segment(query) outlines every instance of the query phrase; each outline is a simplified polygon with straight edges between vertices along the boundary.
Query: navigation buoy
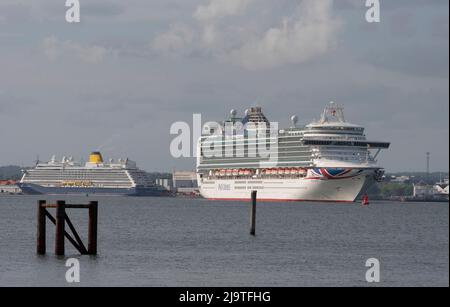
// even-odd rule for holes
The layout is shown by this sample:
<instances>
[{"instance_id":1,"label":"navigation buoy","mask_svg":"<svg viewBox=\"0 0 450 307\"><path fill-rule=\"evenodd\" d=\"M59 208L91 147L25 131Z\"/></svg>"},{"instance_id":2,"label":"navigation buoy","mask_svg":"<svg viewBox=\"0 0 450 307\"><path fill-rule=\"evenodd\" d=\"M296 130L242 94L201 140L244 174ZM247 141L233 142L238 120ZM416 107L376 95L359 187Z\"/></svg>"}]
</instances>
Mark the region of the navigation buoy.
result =
<instances>
[{"instance_id":1,"label":"navigation buoy","mask_svg":"<svg viewBox=\"0 0 450 307\"><path fill-rule=\"evenodd\" d=\"M367 194L364 194L363 198L362 196L362 200L361 204L364 206L370 205L369 204L369 198Z\"/></svg>"}]
</instances>

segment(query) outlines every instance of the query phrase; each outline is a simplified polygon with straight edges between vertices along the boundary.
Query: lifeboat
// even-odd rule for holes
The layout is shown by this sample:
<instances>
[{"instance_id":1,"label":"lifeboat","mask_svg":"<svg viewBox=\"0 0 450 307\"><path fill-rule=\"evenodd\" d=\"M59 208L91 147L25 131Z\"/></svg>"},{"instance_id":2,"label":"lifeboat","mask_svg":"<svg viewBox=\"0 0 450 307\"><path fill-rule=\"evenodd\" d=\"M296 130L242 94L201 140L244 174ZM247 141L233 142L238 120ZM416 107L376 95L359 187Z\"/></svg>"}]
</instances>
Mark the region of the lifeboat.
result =
<instances>
[{"instance_id":1,"label":"lifeboat","mask_svg":"<svg viewBox=\"0 0 450 307\"><path fill-rule=\"evenodd\" d=\"M232 176L233 172L233 170L229 169L227 170L226 171L226 175L228 176Z\"/></svg>"},{"instance_id":2,"label":"lifeboat","mask_svg":"<svg viewBox=\"0 0 450 307\"><path fill-rule=\"evenodd\" d=\"M244 171L244 175L248 175L247 176L251 174L251 171L247 169L245 170Z\"/></svg>"}]
</instances>

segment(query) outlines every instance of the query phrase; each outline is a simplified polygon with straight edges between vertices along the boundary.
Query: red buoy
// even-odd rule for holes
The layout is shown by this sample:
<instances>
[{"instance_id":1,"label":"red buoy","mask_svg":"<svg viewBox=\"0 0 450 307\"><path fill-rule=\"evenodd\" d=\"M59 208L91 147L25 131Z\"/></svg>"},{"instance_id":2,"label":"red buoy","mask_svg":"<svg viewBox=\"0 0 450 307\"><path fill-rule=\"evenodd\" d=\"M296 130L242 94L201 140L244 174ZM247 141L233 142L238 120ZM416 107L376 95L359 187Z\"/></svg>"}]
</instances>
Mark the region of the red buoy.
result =
<instances>
[{"instance_id":1,"label":"red buoy","mask_svg":"<svg viewBox=\"0 0 450 307\"><path fill-rule=\"evenodd\" d=\"M369 198L367 194L364 194L362 198L362 200L361 204L364 206L370 205L369 204Z\"/></svg>"}]
</instances>

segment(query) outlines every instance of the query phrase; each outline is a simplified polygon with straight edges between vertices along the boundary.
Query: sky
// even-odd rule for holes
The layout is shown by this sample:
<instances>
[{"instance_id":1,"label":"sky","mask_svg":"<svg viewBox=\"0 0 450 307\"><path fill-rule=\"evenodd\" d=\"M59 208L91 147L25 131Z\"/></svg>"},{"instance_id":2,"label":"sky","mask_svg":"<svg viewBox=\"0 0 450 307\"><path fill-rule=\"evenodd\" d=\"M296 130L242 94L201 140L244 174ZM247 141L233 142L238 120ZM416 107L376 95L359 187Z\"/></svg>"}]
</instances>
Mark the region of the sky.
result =
<instances>
[{"instance_id":1,"label":"sky","mask_svg":"<svg viewBox=\"0 0 450 307\"><path fill-rule=\"evenodd\" d=\"M344 106L347 121L365 126L368 139L392 142L391 148L380 155L379 162L388 171L425 171L425 152L431 151L431 171L449 171L449 0L381 0L380 23L368 23L365 18L367 8L363 0L81 0L81 23L66 23L65 0L1 0L0 7L0 165L32 165L36 159L47 160L54 154L86 160L90 150L100 150L109 158L129 157L147 171L166 171L196 168L194 158L172 158L169 147L175 136L169 133L173 122L184 121L192 125L192 113L200 113L204 121L220 121L227 117L231 108L242 114L249 106L259 105L270 120L288 127L290 115L297 114L301 125L318 118L329 100Z\"/></svg>"}]
</instances>

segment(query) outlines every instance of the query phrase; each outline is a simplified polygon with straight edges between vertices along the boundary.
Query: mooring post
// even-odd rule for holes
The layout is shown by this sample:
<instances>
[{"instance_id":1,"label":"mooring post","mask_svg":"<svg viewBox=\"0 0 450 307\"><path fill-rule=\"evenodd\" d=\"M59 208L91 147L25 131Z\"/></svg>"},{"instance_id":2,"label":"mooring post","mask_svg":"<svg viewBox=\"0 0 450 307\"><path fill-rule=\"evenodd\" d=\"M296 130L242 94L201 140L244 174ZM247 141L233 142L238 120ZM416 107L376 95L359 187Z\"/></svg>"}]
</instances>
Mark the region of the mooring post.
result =
<instances>
[{"instance_id":1,"label":"mooring post","mask_svg":"<svg viewBox=\"0 0 450 307\"><path fill-rule=\"evenodd\" d=\"M37 212L37 254L40 255L45 255L46 253L46 218L44 205L46 204L46 200L40 200L38 201Z\"/></svg>"},{"instance_id":2,"label":"mooring post","mask_svg":"<svg viewBox=\"0 0 450 307\"><path fill-rule=\"evenodd\" d=\"M66 217L65 208L65 201L57 201L56 208L56 223L55 244L55 254L58 256L63 256L65 253L65 244L64 240L65 232L65 215Z\"/></svg>"},{"instance_id":3,"label":"mooring post","mask_svg":"<svg viewBox=\"0 0 450 307\"><path fill-rule=\"evenodd\" d=\"M88 238L88 253L91 255L97 255L97 235L98 229L97 225L98 221L98 202L96 201L92 201L89 205L89 217Z\"/></svg>"},{"instance_id":4,"label":"mooring post","mask_svg":"<svg viewBox=\"0 0 450 307\"><path fill-rule=\"evenodd\" d=\"M250 224L251 222L250 230L250 234L254 236L255 236L256 231L256 205L257 195L257 191L252 191L251 194L252 203L251 207L251 211Z\"/></svg>"}]
</instances>

